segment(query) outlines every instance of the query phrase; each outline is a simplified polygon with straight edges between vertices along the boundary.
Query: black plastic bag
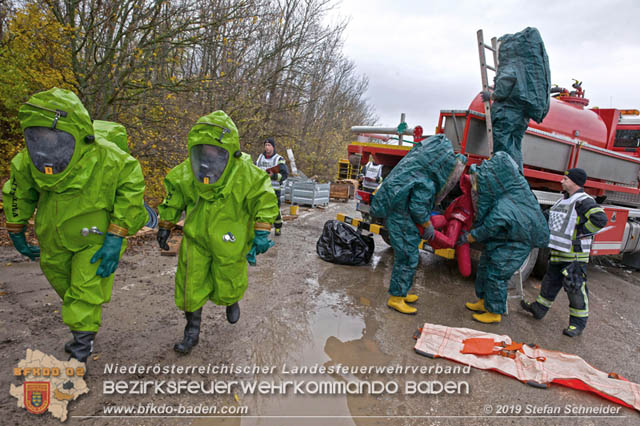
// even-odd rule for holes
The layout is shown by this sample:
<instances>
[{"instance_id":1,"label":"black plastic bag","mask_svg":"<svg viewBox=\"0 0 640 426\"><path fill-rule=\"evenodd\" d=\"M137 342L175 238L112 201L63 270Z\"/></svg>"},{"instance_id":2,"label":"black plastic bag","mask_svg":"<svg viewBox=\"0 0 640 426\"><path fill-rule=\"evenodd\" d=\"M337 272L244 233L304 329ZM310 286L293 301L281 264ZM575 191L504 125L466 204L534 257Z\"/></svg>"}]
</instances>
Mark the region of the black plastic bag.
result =
<instances>
[{"instance_id":1,"label":"black plastic bag","mask_svg":"<svg viewBox=\"0 0 640 426\"><path fill-rule=\"evenodd\" d=\"M369 263L374 251L374 243L373 238L362 235L350 226L342 222L335 220L330 220L325 223L321 237L317 241L316 248L317 254L324 260L333 263L348 265L363 265Z\"/></svg>"}]
</instances>

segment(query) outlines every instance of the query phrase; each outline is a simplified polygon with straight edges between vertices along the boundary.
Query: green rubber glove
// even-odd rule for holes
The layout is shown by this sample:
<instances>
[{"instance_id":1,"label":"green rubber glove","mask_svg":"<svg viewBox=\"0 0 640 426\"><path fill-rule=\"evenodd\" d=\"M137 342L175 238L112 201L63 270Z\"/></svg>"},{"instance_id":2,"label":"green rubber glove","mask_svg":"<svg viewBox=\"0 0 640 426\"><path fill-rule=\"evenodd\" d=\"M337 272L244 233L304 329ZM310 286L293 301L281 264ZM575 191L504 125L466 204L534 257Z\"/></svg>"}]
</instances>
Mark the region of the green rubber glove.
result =
<instances>
[{"instance_id":1,"label":"green rubber glove","mask_svg":"<svg viewBox=\"0 0 640 426\"><path fill-rule=\"evenodd\" d=\"M256 266L256 256L259 254L265 253L269 248L274 246L276 243L268 239L270 232L263 230L256 230L251 249L246 256L247 260L251 266Z\"/></svg>"},{"instance_id":2,"label":"green rubber glove","mask_svg":"<svg viewBox=\"0 0 640 426\"><path fill-rule=\"evenodd\" d=\"M26 240L25 233L23 230L22 232L16 233L9 232L9 235L12 242L17 251L23 255L28 257L32 260L34 260L40 256L40 248L37 246L29 245Z\"/></svg>"},{"instance_id":3,"label":"green rubber glove","mask_svg":"<svg viewBox=\"0 0 640 426\"><path fill-rule=\"evenodd\" d=\"M256 255L265 253L269 248L274 246L275 242L268 239L270 232L263 230L256 230L252 248L256 247Z\"/></svg>"},{"instance_id":4,"label":"green rubber glove","mask_svg":"<svg viewBox=\"0 0 640 426\"><path fill-rule=\"evenodd\" d=\"M123 237L118 236L107 232L103 245L93 256L90 261L91 265L95 263L99 260L101 261L96 273L100 277L105 278L111 275L117 269L119 261L123 238Z\"/></svg>"},{"instance_id":5,"label":"green rubber glove","mask_svg":"<svg viewBox=\"0 0 640 426\"><path fill-rule=\"evenodd\" d=\"M246 256L248 263L252 266L256 266L257 261L256 258L256 249L253 245L249 252Z\"/></svg>"}]
</instances>

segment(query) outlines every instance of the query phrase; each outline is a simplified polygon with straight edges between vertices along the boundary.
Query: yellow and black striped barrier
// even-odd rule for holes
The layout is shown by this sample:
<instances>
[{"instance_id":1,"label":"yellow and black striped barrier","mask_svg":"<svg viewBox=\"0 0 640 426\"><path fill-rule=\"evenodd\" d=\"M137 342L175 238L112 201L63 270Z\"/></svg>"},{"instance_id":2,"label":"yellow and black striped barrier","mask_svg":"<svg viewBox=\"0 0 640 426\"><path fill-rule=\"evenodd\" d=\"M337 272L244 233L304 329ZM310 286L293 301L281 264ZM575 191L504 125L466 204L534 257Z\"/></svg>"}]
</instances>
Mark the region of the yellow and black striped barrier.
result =
<instances>
[{"instance_id":1,"label":"yellow and black striped barrier","mask_svg":"<svg viewBox=\"0 0 640 426\"><path fill-rule=\"evenodd\" d=\"M359 219L353 218L340 213L337 213L337 220L351 225L359 229L365 230L375 234L381 234L381 231L385 229L382 225L372 224L363 221Z\"/></svg>"},{"instance_id":2,"label":"yellow and black striped barrier","mask_svg":"<svg viewBox=\"0 0 640 426\"><path fill-rule=\"evenodd\" d=\"M350 217L338 212L336 219L339 221L353 226L360 230L368 231L369 232L380 235L382 231L386 231L383 225L371 224L362 220ZM441 257L448 259L455 259L455 249L451 248L445 249L437 249L433 250L433 253ZM424 249L425 243L430 248L425 240L421 240L418 249Z\"/></svg>"}]
</instances>

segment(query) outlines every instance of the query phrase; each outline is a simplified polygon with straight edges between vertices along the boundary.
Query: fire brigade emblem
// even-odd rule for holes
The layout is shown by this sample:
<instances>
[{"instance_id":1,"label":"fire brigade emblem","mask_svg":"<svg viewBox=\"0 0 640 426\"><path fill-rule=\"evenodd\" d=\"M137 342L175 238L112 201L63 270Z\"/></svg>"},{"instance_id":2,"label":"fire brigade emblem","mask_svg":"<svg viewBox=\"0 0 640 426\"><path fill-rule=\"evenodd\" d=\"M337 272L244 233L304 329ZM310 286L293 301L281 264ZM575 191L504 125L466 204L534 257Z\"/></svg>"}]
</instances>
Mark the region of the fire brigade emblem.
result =
<instances>
[{"instance_id":1,"label":"fire brigade emblem","mask_svg":"<svg viewBox=\"0 0 640 426\"><path fill-rule=\"evenodd\" d=\"M39 414L46 412L50 402L50 382L24 382L24 401L25 407L30 413Z\"/></svg>"}]
</instances>

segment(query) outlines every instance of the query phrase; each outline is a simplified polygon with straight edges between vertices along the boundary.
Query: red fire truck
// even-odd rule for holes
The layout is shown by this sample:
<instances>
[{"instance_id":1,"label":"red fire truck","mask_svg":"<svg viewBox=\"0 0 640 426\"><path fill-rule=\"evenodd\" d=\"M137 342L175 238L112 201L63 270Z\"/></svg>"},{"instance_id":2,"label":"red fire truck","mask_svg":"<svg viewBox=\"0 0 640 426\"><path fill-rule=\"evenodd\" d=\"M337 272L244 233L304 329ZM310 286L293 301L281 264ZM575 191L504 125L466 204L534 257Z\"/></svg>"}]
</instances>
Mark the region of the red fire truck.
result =
<instances>
[{"instance_id":1,"label":"red fire truck","mask_svg":"<svg viewBox=\"0 0 640 426\"><path fill-rule=\"evenodd\" d=\"M549 113L541 124L531 121L522 142L524 174L543 209L548 208L562 196L560 183L564 171L573 167L583 168L589 176L584 189L601 203L609 219L608 227L595 237L591 254L595 256L621 254L624 264L640 269L640 117L637 110L629 110L588 108L589 102L578 82L572 91L554 88ZM490 154L483 103L478 93L466 110L441 110L436 132L445 134L451 142L455 151L468 156L468 165L484 161ZM383 178L411 148L411 143L402 142L402 137L422 133L419 127L402 129L373 127L358 126L352 128L352 133L363 134L399 135L400 142L384 143L354 142L348 146L350 161L365 165L370 159L383 166ZM372 220L368 213L371 194L364 191L357 191L357 208L362 214L362 220L339 214L338 219L357 226L360 230L381 234L386 241L384 226ZM534 249L520 271L524 280L535 267L540 275L546 268L546 257ZM451 258L451 252L435 252Z\"/></svg>"}]
</instances>

